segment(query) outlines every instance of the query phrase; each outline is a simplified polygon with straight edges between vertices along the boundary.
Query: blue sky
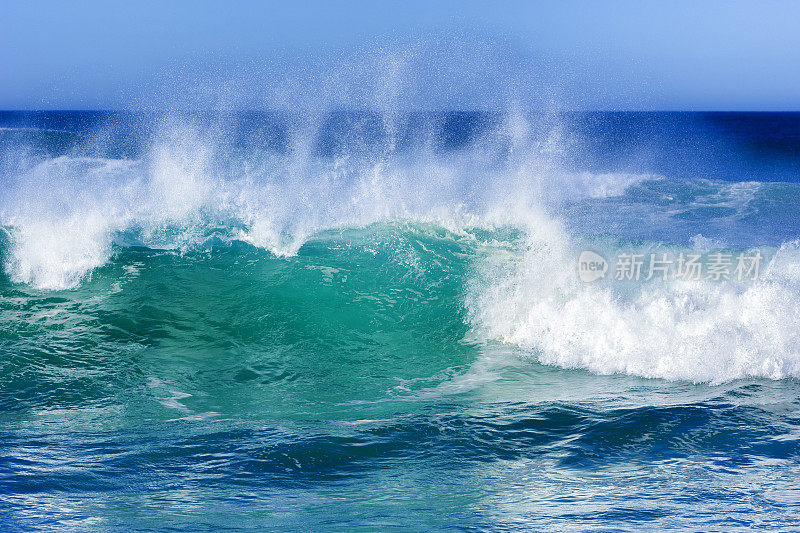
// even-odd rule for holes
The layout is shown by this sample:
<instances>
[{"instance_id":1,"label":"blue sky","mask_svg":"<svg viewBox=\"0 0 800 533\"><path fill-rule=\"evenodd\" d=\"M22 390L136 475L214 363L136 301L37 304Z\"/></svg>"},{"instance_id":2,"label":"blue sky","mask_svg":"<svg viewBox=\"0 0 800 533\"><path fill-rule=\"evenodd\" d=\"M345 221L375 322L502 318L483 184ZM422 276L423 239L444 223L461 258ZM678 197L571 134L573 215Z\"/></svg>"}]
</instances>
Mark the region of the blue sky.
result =
<instances>
[{"instance_id":1,"label":"blue sky","mask_svg":"<svg viewBox=\"0 0 800 533\"><path fill-rule=\"evenodd\" d=\"M390 104L409 107L493 107L513 101L521 105L592 109L707 109L800 110L800 2L778 1L631 1L601 2L345 1L237 2L183 1L73 2L0 0L0 109L133 108L164 105L247 108L281 107L316 98L347 106Z\"/></svg>"}]
</instances>

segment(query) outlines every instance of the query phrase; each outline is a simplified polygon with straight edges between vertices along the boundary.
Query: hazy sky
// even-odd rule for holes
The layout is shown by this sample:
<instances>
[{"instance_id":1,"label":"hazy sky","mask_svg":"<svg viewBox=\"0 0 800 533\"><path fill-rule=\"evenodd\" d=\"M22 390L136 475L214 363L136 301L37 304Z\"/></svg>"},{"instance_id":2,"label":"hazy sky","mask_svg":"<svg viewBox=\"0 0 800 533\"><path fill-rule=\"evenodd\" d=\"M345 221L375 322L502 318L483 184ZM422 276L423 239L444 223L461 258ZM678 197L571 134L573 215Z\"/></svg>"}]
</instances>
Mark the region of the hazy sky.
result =
<instances>
[{"instance_id":1,"label":"hazy sky","mask_svg":"<svg viewBox=\"0 0 800 533\"><path fill-rule=\"evenodd\" d=\"M198 0L86 2L0 0L0 109L134 108L163 105L226 106L237 108L285 107L323 95L341 105L391 105L417 107L491 107L512 100L522 105L604 109L707 109L800 110L800 1L618 1L596 2L359 1L215 2Z\"/></svg>"}]
</instances>

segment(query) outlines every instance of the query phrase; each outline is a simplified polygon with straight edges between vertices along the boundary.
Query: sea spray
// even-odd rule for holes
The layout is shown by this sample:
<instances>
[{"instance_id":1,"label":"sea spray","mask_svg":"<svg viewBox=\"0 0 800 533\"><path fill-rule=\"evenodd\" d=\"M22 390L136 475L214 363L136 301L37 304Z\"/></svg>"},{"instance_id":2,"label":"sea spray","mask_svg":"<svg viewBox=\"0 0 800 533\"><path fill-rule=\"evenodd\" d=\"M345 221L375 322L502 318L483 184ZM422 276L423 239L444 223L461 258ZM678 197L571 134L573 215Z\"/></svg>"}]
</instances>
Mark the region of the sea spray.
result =
<instances>
[{"instance_id":1,"label":"sea spray","mask_svg":"<svg viewBox=\"0 0 800 533\"><path fill-rule=\"evenodd\" d=\"M475 340L509 342L544 363L605 373L623 372L646 377L717 382L750 376L776 378L798 376L798 342L791 317L797 316L797 281L791 273L797 254L792 245L784 245L754 284L669 281L625 286L580 283L574 265L582 246L596 241L570 230L575 206L625 199L629 190L662 180L658 176L570 171L563 157L570 134L549 116L536 123L520 114L479 118L483 123L463 145L442 147L443 129L454 117L360 114L305 121L319 126L316 132L303 127L282 150L235 138L236 122L175 117L161 120L148 150L135 160L64 155L39 162L17 174L2 206L9 239L4 266L11 281L49 290L75 289L117 251L133 245L186 253L219 242L245 242L281 257L295 257L309 241L324 233L389 223L431 224L460 236L486 232L489 247L470 261L472 275L464 278L466 319ZM718 185L715 193L701 189L700 193L736 200L747 186ZM630 244L597 240L609 257ZM398 142L404 130L424 135L412 144ZM645 254L659 243L637 245Z\"/></svg>"}]
</instances>

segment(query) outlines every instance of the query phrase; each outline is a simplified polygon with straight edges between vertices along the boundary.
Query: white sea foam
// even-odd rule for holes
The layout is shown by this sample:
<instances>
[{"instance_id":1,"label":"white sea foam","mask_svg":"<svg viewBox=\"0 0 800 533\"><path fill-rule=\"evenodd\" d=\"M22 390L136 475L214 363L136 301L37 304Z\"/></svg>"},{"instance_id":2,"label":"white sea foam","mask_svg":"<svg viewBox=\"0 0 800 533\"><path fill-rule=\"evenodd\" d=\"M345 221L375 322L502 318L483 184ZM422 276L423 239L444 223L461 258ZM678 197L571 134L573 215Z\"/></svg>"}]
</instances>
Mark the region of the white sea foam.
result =
<instances>
[{"instance_id":1,"label":"white sea foam","mask_svg":"<svg viewBox=\"0 0 800 533\"><path fill-rule=\"evenodd\" d=\"M581 283L573 268L584 237L570 234L553 214L559 202L621 195L632 185L653 178L648 175L565 172L559 164L558 140L533 141L516 118L501 131L506 143L484 142L454 153L439 153L425 148L400 156L390 150L376 157L355 153L327 159L311 155L302 139L287 154L249 154L238 158L220 152L217 144L188 127L172 126L141 161L64 157L43 161L16 176L0 203L1 222L11 231L4 267L12 280L44 289L72 289L111 257L115 242L134 240L151 247L184 248L203 242L212 233L225 238L244 240L283 256L296 254L308 237L327 229L397 219L431 222L455 231L470 227L512 226L523 231L523 240L482 248L465 300L474 338L511 343L546 364L605 373L626 373L639 376L717 382L750 376L774 378L800 377L800 253L796 244L787 244L777 251L759 280L751 283L662 281L636 284ZM701 250L722 242L697 235L692 243ZM614 254L617 245L609 241L600 252Z\"/></svg>"},{"instance_id":2,"label":"white sea foam","mask_svg":"<svg viewBox=\"0 0 800 533\"><path fill-rule=\"evenodd\" d=\"M327 229L397 219L433 222L453 230L469 225L516 223L514 218L534 206L555 205L567 199L613 195L648 176L564 172L559 165L558 143L549 132L544 142L528 137L518 117L469 148L451 153L438 152L427 143L411 153L398 153L391 144L378 153L353 151L331 158L312 155L309 138L294 138L293 148L284 154L253 152L233 156L213 131L202 133L181 123L169 123L146 156L139 161L78 157L59 157L43 161L16 175L0 204L0 223L10 228L12 238L5 267L12 280L44 289L70 289L110 258L115 242L135 240L149 247L186 248L205 240L211 231L224 238L238 238L282 256L294 255L310 236ZM391 119L385 125L391 131Z\"/></svg>"},{"instance_id":3,"label":"white sea foam","mask_svg":"<svg viewBox=\"0 0 800 533\"><path fill-rule=\"evenodd\" d=\"M599 373L624 373L646 377L717 383L744 377L784 378L800 376L800 330L797 319L800 314L800 250L797 243L786 244L777 251L758 281L747 283L702 281L656 280L631 284L609 283L583 284L574 272L577 248L568 244L570 239L559 230L551 230L532 232L528 241L514 260L496 260L490 255L481 263L467 298L467 306L474 335L516 345L543 363L567 368L586 369Z\"/></svg>"}]
</instances>

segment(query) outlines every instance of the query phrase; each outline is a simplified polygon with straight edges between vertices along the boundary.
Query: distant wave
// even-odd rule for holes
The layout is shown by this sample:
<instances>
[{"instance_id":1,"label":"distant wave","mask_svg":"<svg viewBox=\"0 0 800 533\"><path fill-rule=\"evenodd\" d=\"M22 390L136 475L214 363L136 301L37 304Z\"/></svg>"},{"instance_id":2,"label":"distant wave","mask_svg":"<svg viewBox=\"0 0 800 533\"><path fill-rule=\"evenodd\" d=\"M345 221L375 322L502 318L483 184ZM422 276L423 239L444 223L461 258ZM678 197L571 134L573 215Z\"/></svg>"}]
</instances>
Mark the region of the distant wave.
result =
<instances>
[{"instance_id":1,"label":"distant wave","mask_svg":"<svg viewBox=\"0 0 800 533\"><path fill-rule=\"evenodd\" d=\"M62 129L45 128L37 127L0 127L0 132L31 132L60 133L68 133L73 134L74 132L70 130Z\"/></svg>"}]
</instances>

